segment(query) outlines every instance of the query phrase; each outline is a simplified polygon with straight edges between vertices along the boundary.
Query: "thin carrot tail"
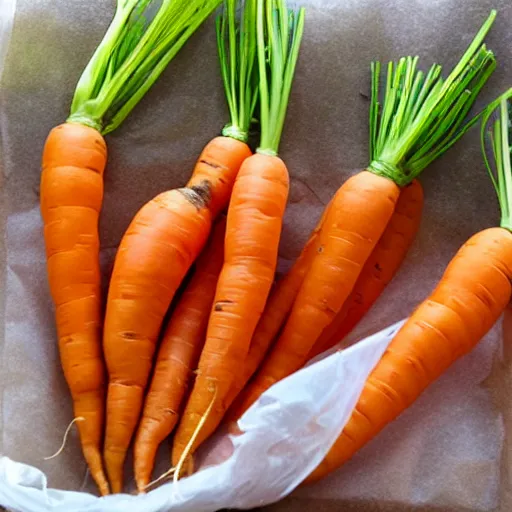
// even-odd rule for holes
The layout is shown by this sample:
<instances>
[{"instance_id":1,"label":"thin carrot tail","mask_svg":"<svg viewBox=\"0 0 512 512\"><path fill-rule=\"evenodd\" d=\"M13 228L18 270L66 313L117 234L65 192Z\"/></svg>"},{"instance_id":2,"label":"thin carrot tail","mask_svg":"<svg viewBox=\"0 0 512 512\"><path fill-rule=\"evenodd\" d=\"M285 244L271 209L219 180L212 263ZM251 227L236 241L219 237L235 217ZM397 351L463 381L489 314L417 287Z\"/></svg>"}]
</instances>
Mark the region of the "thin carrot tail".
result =
<instances>
[{"instance_id":1,"label":"thin carrot tail","mask_svg":"<svg viewBox=\"0 0 512 512\"><path fill-rule=\"evenodd\" d=\"M83 393L74 399L74 412L75 418L83 418L83 421L77 422L84 457L88 465L91 475L98 487L102 496L108 495L110 491L108 482L104 472L101 454L101 434L103 433L104 411L104 389L96 389L89 392Z\"/></svg>"},{"instance_id":2,"label":"thin carrot tail","mask_svg":"<svg viewBox=\"0 0 512 512\"><path fill-rule=\"evenodd\" d=\"M151 480L151 476L157 451L159 446L174 428L178 419L178 412L168 408L162 407L161 403L165 403L168 400L167 393L153 393L147 397L142 418L137 433L134 446L134 471L138 492L144 492ZM148 411L154 411L158 409L158 417L148 415Z\"/></svg>"},{"instance_id":3,"label":"thin carrot tail","mask_svg":"<svg viewBox=\"0 0 512 512\"><path fill-rule=\"evenodd\" d=\"M139 411L142 409L143 397L143 387L132 385L125 385L117 383L109 383L107 399L107 416L117 419L114 425L112 421L107 422L106 433L106 443L104 449L104 457L107 474L111 485L111 489L113 493L118 493L122 492L123 484L123 471L126 454L130 444L132 434L136 426L138 415L134 416L133 411Z\"/></svg>"}]
</instances>

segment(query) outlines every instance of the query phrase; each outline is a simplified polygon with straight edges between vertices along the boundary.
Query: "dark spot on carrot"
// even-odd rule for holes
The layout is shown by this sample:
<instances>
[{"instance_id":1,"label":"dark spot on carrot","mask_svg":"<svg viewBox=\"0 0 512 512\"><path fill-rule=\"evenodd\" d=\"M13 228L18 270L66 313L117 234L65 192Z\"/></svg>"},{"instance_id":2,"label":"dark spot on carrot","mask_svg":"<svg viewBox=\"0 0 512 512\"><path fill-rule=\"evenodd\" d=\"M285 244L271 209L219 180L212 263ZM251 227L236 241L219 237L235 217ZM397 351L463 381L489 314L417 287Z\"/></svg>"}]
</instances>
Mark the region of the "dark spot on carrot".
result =
<instances>
[{"instance_id":1,"label":"dark spot on carrot","mask_svg":"<svg viewBox=\"0 0 512 512\"><path fill-rule=\"evenodd\" d=\"M86 169L98 174L100 174L100 171L97 169L91 166L86 166L88 165L84 166Z\"/></svg>"},{"instance_id":2,"label":"dark spot on carrot","mask_svg":"<svg viewBox=\"0 0 512 512\"><path fill-rule=\"evenodd\" d=\"M220 183L225 184L226 182L226 180L224 178L220 177L218 179Z\"/></svg>"},{"instance_id":3,"label":"dark spot on carrot","mask_svg":"<svg viewBox=\"0 0 512 512\"><path fill-rule=\"evenodd\" d=\"M215 169L221 168L221 166L210 161L203 159L201 159L200 162L206 165Z\"/></svg>"},{"instance_id":4,"label":"dark spot on carrot","mask_svg":"<svg viewBox=\"0 0 512 512\"><path fill-rule=\"evenodd\" d=\"M214 309L216 311L223 311L224 306L228 304L232 304L233 302L229 300L225 300L223 301L219 301L215 304Z\"/></svg>"},{"instance_id":5,"label":"dark spot on carrot","mask_svg":"<svg viewBox=\"0 0 512 512\"><path fill-rule=\"evenodd\" d=\"M178 190L191 204L195 206L198 210L202 208L207 208L211 199L211 183L207 180L203 180L200 184L195 186L178 189Z\"/></svg>"},{"instance_id":6,"label":"dark spot on carrot","mask_svg":"<svg viewBox=\"0 0 512 512\"><path fill-rule=\"evenodd\" d=\"M378 262L375 264L375 268L378 272L382 272L383 269L382 268Z\"/></svg>"},{"instance_id":7,"label":"dark spot on carrot","mask_svg":"<svg viewBox=\"0 0 512 512\"><path fill-rule=\"evenodd\" d=\"M134 340L138 339L138 336L136 332L130 331L127 331L120 333L120 335L123 339L130 340Z\"/></svg>"},{"instance_id":8,"label":"dark spot on carrot","mask_svg":"<svg viewBox=\"0 0 512 512\"><path fill-rule=\"evenodd\" d=\"M319 252L317 253L322 253L324 249L324 248L323 246L319 246L317 250Z\"/></svg>"}]
</instances>

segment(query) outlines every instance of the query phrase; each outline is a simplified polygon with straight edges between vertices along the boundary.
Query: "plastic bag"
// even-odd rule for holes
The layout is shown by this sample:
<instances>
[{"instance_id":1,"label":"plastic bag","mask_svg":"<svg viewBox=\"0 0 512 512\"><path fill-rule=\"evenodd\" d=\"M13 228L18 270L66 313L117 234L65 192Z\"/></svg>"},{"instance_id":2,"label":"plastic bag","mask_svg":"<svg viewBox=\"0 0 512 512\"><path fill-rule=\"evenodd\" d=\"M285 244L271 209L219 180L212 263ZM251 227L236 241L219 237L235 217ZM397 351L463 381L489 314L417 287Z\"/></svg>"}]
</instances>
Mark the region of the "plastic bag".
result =
<instances>
[{"instance_id":1,"label":"plastic bag","mask_svg":"<svg viewBox=\"0 0 512 512\"><path fill-rule=\"evenodd\" d=\"M236 436L225 434L216 439L206 460L221 459L226 451L233 451L226 460L216 465L209 464L190 477L161 487L142 496L115 495L100 499L90 494L47 489L46 475L36 468L13 461L6 457L0 458L0 503L24 512L60 511L65 512L165 512L212 512L224 508L247 509L275 502L287 495L319 464L340 433L356 403L368 375L401 325L402 321L344 350L335 353L310 365L268 389L238 422L243 434Z\"/></svg>"}]
</instances>

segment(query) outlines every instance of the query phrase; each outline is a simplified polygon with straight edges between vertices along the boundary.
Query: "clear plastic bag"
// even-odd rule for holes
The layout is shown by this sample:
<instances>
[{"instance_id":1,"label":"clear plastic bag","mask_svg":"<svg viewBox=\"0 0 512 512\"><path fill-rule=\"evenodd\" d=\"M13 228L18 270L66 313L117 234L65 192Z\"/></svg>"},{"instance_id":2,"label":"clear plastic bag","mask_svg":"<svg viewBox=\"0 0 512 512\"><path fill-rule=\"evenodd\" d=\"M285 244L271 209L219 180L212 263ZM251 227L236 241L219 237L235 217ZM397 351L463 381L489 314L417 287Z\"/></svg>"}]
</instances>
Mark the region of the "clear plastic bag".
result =
<instances>
[{"instance_id":1,"label":"clear plastic bag","mask_svg":"<svg viewBox=\"0 0 512 512\"><path fill-rule=\"evenodd\" d=\"M225 508L247 509L275 502L291 493L320 462L336 439L349 418L369 373L379 359L400 326L400 322L344 350L336 352L310 365L268 389L238 422L243 433L238 436L222 434L210 444L205 465L192 476L174 483L167 483L143 496L114 495L104 498L98 498L89 494L48 489L46 477L40 470L30 466L14 462L6 457L0 458L0 502L23 512L45 512L49 510L67 512L212 512Z\"/></svg>"}]
</instances>

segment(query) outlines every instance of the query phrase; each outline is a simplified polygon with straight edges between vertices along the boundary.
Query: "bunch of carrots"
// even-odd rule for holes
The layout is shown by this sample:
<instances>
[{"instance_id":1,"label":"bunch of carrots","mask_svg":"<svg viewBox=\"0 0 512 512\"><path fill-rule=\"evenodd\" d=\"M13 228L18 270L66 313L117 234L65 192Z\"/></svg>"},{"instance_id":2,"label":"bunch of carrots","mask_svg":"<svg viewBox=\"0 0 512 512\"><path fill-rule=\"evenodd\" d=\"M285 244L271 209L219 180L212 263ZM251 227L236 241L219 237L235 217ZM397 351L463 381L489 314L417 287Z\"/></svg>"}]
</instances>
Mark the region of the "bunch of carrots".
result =
<instances>
[{"instance_id":1,"label":"bunch of carrots","mask_svg":"<svg viewBox=\"0 0 512 512\"><path fill-rule=\"evenodd\" d=\"M451 363L474 346L496 320L511 296L512 258L510 215L512 188L506 94L470 120L467 115L497 63L483 42L497 14L493 11L455 68L444 79L440 65L433 65L426 75L418 69L418 58L407 57L388 65L385 85L382 89L380 63L372 63L369 166L339 187L289 273L274 283L279 244L290 181L287 168L278 152L304 27L305 9L289 9L284 0L226 0L216 23L219 60L230 121L204 148L185 186L161 193L139 209L122 238L115 261L103 312L100 281L98 220L101 208L107 149L103 136L118 127L201 23L216 9L221 0L164 0L149 21L151 0L119 0L114 20L78 83L68 120L50 133L44 149L41 197L50 289L55 305L61 363L71 393L84 456L101 494L122 492L125 457L133 442L135 480L139 493L150 489L157 448L173 433L170 470L161 476L178 478L193 471L194 451L224 423L235 422L270 386L301 368L308 360L336 345L358 324L399 269L419 229L423 204L419 174L453 145L481 118L485 127L496 107L502 112L492 129L497 178L491 172L503 213L502 226L477 235L459 251L433 295L410 317L370 376L352 416L328 456L308 479L314 481L340 465L412 402ZM257 117L260 140L254 153L247 142Z\"/></svg>"}]
</instances>

